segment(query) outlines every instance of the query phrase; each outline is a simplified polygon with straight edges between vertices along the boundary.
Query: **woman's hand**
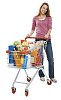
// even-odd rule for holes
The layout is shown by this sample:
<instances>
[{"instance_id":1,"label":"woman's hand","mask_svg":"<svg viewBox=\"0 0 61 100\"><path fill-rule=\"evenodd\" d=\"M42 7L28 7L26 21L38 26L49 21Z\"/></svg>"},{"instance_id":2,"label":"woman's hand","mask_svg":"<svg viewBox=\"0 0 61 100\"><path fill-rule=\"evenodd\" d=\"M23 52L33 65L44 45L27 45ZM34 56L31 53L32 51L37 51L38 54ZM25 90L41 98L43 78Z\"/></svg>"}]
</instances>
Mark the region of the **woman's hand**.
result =
<instances>
[{"instance_id":1,"label":"woman's hand","mask_svg":"<svg viewBox=\"0 0 61 100\"><path fill-rule=\"evenodd\" d=\"M28 33L26 37L30 37L34 32L32 29L29 35Z\"/></svg>"},{"instance_id":2,"label":"woman's hand","mask_svg":"<svg viewBox=\"0 0 61 100\"><path fill-rule=\"evenodd\" d=\"M49 38L49 34L47 34L43 37L47 39Z\"/></svg>"},{"instance_id":3,"label":"woman's hand","mask_svg":"<svg viewBox=\"0 0 61 100\"><path fill-rule=\"evenodd\" d=\"M26 37L30 37L30 35L28 33Z\"/></svg>"}]
</instances>

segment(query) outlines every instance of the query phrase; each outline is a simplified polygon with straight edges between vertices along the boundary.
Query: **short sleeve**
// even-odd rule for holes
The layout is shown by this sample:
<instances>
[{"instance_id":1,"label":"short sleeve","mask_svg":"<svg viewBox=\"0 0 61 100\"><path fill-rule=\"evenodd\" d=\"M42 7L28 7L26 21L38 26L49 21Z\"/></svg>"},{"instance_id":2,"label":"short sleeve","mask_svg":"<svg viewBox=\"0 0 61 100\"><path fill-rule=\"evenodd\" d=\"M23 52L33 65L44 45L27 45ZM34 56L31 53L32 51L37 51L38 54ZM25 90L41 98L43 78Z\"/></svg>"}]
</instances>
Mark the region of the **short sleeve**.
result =
<instances>
[{"instance_id":1,"label":"short sleeve","mask_svg":"<svg viewBox=\"0 0 61 100\"><path fill-rule=\"evenodd\" d=\"M52 17L50 17L52 16L48 17L48 29L52 29Z\"/></svg>"},{"instance_id":2,"label":"short sleeve","mask_svg":"<svg viewBox=\"0 0 61 100\"><path fill-rule=\"evenodd\" d=\"M35 30L36 24L36 18L34 16L32 23L32 30Z\"/></svg>"}]
</instances>

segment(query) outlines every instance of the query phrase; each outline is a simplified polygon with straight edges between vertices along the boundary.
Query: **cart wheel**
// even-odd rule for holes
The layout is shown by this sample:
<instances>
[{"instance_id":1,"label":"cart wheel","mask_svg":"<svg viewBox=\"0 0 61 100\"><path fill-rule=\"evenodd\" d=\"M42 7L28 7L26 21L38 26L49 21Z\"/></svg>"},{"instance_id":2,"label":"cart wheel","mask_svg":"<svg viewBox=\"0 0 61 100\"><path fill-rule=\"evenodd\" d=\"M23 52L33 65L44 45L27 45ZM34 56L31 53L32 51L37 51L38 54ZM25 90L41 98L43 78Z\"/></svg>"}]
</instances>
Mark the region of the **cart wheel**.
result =
<instances>
[{"instance_id":1,"label":"cart wheel","mask_svg":"<svg viewBox=\"0 0 61 100\"><path fill-rule=\"evenodd\" d=\"M30 82L31 80L31 78L27 76L27 81Z\"/></svg>"},{"instance_id":2,"label":"cart wheel","mask_svg":"<svg viewBox=\"0 0 61 100\"><path fill-rule=\"evenodd\" d=\"M29 91L27 90L25 90L25 96L28 96Z\"/></svg>"},{"instance_id":3,"label":"cart wheel","mask_svg":"<svg viewBox=\"0 0 61 100\"><path fill-rule=\"evenodd\" d=\"M52 83L52 81L48 79L47 82L48 85L51 85Z\"/></svg>"},{"instance_id":4,"label":"cart wheel","mask_svg":"<svg viewBox=\"0 0 61 100\"><path fill-rule=\"evenodd\" d=\"M16 88L14 87L12 87L12 93L14 94L16 92Z\"/></svg>"}]
</instances>

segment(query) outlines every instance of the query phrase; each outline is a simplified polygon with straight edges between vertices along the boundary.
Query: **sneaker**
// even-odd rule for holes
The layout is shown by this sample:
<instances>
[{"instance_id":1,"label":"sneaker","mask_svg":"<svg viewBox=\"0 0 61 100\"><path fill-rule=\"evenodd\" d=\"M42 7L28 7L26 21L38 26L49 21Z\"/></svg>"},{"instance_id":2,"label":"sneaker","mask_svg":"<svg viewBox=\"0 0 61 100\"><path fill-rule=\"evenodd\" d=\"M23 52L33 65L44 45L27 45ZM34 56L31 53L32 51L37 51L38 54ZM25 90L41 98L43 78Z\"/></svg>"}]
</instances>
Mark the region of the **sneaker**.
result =
<instances>
[{"instance_id":1,"label":"sneaker","mask_svg":"<svg viewBox=\"0 0 61 100\"><path fill-rule=\"evenodd\" d=\"M53 78L51 78L52 82L57 83L57 80Z\"/></svg>"},{"instance_id":2,"label":"sneaker","mask_svg":"<svg viewBox=\"0 0 61 100\"><path fill-rule=\"evenodd\" d=\"M45 81L45 78L43 77L40 78L41 81Z\"/></svg>"}]
</instances>

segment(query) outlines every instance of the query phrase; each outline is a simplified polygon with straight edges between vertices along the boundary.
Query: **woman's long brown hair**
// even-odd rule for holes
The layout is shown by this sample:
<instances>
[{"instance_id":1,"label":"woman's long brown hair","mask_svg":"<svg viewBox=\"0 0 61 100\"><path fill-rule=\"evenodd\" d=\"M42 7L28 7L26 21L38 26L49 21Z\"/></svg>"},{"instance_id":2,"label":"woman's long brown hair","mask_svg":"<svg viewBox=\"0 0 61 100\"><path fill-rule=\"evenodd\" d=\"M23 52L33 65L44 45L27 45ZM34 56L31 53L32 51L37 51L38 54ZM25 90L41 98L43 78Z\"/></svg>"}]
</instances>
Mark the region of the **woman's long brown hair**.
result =
<instances>
[{"instance_id":1,"label":"woman's long brown hair","mask_svg":"<svg viewBox=\"0 0 61 100\"><path fill-rule=\"evenodd\" d=\"M50 15L49 4L45 2L43 4L42 2L41 8L40 6L39 12L36 16L38 17L41 13L41 9L43 5L47 5L47 12L45 13L46 17L49 17Z\"/></svg>"}]
</instances>

